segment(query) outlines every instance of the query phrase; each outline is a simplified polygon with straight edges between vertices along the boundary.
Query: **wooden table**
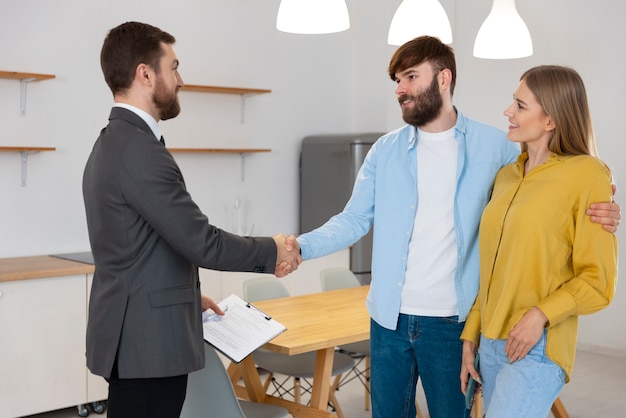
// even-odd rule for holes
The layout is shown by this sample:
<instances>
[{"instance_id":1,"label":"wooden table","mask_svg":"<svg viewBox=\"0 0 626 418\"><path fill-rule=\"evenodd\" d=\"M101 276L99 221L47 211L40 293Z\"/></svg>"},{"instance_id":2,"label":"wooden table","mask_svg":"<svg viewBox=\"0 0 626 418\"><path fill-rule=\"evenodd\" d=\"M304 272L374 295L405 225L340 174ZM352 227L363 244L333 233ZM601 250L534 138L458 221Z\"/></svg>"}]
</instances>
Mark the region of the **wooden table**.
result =
<instances>
[{"instance_id":1,"label":"wooden table","mask_svg":"<svg viewBox=\"0 0 626 418\"><path fill-rule=\"evenodd\" d=\"M266 344L264 348L281 353L291 355L316 351L317 357L310 404L307 406L266 394L252 356L249 356L236 366L232 365L228 369L232 378L240 374L246 387L235 384L235 391L239 397L259 402L264 402L284 406L294 417L328 417L333 416L327 410L331 373L335 347L340 345L369 339L370 318L366 308L365 301L369 286L358 287L256 302L256 306L287 327L286 331Z\"/></svg>"}]
</instances>

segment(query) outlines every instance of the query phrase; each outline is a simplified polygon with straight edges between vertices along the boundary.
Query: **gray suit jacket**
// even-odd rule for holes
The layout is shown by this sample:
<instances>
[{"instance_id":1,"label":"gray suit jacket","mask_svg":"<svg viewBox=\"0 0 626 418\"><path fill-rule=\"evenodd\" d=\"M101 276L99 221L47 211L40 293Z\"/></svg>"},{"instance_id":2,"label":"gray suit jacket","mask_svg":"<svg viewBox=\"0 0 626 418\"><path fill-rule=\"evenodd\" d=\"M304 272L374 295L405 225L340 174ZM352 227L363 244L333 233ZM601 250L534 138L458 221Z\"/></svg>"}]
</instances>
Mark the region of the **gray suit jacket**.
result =
<instances>
[{"instance_id":1,"label":"gray suit jacket","mask_svg":"<svg viewBox=\"0 0 626 418\"><path fill-rule=\"evenodd\" d=\"M86 165L83 180L83 192L91 247L95 263L95 274L90 298L87 334L87 365L93 373L109 378L117 354L119 378L146 378L182 375L204 367L204 358L198 266L216 270L273 273L276 262L276 246L272 238L239 237L212 226L188 193L180 170L170 153L155 137L145 122L136 113L115 106L111 112L108 126L101 131Z\"/></svg>"}]
</instances>

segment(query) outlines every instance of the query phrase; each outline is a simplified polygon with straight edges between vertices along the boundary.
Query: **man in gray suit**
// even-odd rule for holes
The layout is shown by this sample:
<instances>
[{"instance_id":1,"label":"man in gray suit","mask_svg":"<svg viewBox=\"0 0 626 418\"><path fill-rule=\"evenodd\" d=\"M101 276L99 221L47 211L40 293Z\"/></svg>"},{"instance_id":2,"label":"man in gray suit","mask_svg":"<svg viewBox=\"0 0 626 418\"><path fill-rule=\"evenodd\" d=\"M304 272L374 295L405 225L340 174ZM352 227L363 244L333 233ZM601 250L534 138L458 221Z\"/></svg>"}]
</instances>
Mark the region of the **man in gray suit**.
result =
<instances>
[{"instance_id":1,"label":"man in gray suit","mask_svg":"<svg viewBox=\"0 0 626 418\"><path fill-rule=\"evenodd\" d=\"M299 254L285 250L285 235L264 238L242 237L228 233L210 224L188 193L180 169L164 145L157 121L176 117L180 111L177 93L183 82L178 71L178 61L173 46L176 38L158 28L138 22L127 22L111 30L105 39L101 54L101 64L105 79L114 96L115 104L110 114L108 126L101 131L86 165L83 181L83 190L90 241L95 263L95 271L90 300L87 336L87 365L92 372L105 378L109 381L108 417L174 418L179 416L185 398L187 374L204 367L204 356L201 311L210 308L223 314L212 300L200 293L198 267L227 271L243 271L276 274L279 278L296 269L301 261Z\"/></svg>"}]
</instances>

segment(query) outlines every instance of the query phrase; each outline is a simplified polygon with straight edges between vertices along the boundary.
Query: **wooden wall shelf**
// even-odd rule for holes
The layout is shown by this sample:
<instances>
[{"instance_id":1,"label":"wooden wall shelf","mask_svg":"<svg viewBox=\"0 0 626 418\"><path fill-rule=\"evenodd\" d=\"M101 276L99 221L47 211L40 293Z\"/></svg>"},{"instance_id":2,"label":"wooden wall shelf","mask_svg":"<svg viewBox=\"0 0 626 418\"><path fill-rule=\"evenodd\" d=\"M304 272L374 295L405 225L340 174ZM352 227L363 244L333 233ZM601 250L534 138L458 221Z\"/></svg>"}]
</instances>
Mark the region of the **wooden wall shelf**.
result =
<instances>
[{"instance_id":1,"label":"wooden wall shelf","mask_svg":"<svg viewBox=\"0 0 626 418\"><path fill-rule=\"evenodd\" d=\"M179 90L187 91L202 92L206 93L227 94L252 95L260 94L271 93L271 90L267 89L244 88L234 87L211 86L205 85L198 85L186 84Z\"/></svg>"},{"instance_id":2,"label":"wooden wall shelf","mask_svg":"<svg viewBox=\"0 0 626 418\"><path fill-rule=\"evenodd\" d=\"M31 73L22 72L6 71L0 71L0 78L11 79L15 79L20 81L20 113L23 117L26 113L26 98L27 86L29 82L46 80L53 79L57 76L51 74Z\"/></svg>"},{"instance_id":3,"label":"wooden wall shelf","mask_svg":"<svg viewBox=\"0 0 626 418\"><path fill-rule=\"evenodd\" d=\"M271 152L271 149L241 148L168 148L169 151L173 153L236 153L240 154L247 153Z\"/></svg>"},{"instance_id":4,"label":"wooden wall shelf","mask_svg":"<svg viewBox=\"0 0 626 418\"><path fill-rule=\"evenodd\" d=\"M29 154L36 152L49 151L54 151L57 149L54 147L38 147L16 146L0 146L0 152L20 152L21 156L21 186L26 188L27 182L27 172L28 158Z\"/></svg>"},{"instance_id":5,"label":"wooden wall shelf","mask_svg":"<svg viewBox=\"0 0 626 418\"><path fill-rule=\"evenodd\" d=\"M243 123L245 119L245 100L247 96L262 94L271 93L271 90L267 89L246 88L200 85L186 84L179 89L185 91L208 93L241 95L241 123Z\"/></svg>"},{"instance_id":6,"label":"wooden wall shelf","mask_svg":"<svg viewBox=\"0 0 626 418\"><path fill-rule=\"evenodd\" d=\"M172 153L222 153L239 154L240 158L240 176L242 183L245 179L245 155L252 153L271 152L271 149L263 148L167 148Z\"/></svg>"},{"instance_id":7,"label":"wooden wall shelf","mask_svg":"<svg viewBox=\"0 0 626 418\"><path fill-rule=\"evenodd\" d=\"M40 81L49 79L53 79L57 76L49 74L29 73L24 72L4 71L0 71L0 78L15 79L21 80Z\"/></svg>"},{"instance_id":8,"label":"wooden wall shelf","mask_svg":"<svg viewBox=\"0 0 626 418\"><path fill-rule=\"evenodd\" d=\"M54 147L37 147L17 146L0 146L0 152L29 152L50 151L54 151L57 149Z\"/></svg>"}]
</instances>

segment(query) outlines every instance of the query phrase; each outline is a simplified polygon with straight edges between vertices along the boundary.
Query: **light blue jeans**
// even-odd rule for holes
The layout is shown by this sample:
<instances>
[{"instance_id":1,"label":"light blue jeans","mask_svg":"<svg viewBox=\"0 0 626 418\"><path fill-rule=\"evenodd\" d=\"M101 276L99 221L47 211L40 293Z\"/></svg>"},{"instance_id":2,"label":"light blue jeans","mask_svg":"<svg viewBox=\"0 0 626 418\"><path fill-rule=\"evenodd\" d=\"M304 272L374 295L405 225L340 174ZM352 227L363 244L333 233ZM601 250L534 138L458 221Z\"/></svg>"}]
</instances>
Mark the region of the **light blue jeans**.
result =
<instances>
[{"instance_id":1,"label":"light blue jeans","mask_svg":"<svg viewBox=\"0 0 626 418\"><path fill-rule=\"evenodd\" d=\"M469 411L465 410L464 397L460 389L460 375L462 348L460 337L464 324L458 322L458 317L426 317L400 314L396 331L384 328L371 319L370 345L371 344L370 358L372 413L372 418L416 418L415 398L418 376L421 380L431 418L461 418L469 416Z\"/></svg>"},{"instance_id":2,"label":"light blue jeans","mask_svg":"<svg viewBox=\"0 0 626 418\"><path fill-rule=\"evenodd\" d=\"M549 415L551 406L565 384L565 373L562 368L549 359L545 353L546 339L546 331L538 342L524 358L509 364L505 351L506 340L493 340L481 336L479 349L480 357L480 373L483 383L483 390L484 408L487 418L544 418Z\"/></svg>"}]
</instances>

